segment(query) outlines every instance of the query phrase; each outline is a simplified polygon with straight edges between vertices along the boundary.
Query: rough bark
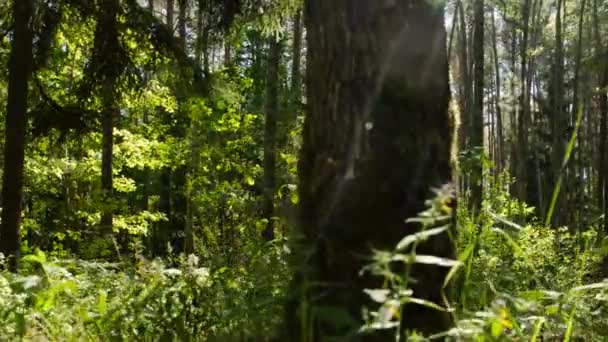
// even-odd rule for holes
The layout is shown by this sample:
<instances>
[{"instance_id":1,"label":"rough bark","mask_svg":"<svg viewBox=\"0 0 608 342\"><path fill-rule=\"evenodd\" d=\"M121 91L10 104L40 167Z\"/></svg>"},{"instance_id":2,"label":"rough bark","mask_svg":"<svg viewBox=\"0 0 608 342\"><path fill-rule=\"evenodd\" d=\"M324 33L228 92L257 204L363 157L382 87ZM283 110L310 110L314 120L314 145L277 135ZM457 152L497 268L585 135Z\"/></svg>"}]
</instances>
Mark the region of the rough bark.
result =
<instances>
[{"instance_id":1,"label":"rough bark","mask_svg":"<svg viewBox=\"0 0 608 342\"><path fill-rule=\"evenodd\" d=\"M363 0L355 2L348 0L308 0L306 4L307 52L307 88L308 110L303 133L303 143L299 165L299 186L301 205L299 234L306 253L293 281L292 296L286 308L288 340L295 341L312 332L311 340L323 340L328 337L347 333L326 317L314 315L309 327L301 327L301 319L308 317L306 307L316 308L331 307L342 309L359 322L362 307L370 302L362 290L381 287L382 280L369 274L360 272L373 248L392 249L403 236L419 229L418 225L404 222L425 209L425 201L432 196L431 189L451 181L450 154L452 134L448 112L449 86L443 8L435 3L420 1ZM449 319L444 313L421 306L406 305L403 327L429 333L449 328ZM441 304L440 293L446 270L432 266L414 267L414 296ZM452 258L453 250L448 237L443 235L418 247L420 253ZM360 337L367 341L385 341L388 336L379 334Z\"/></svg>"},{"instance_id":2,"label":"rough bark","mask_svg":"<svg viewBox=\"0 0 608 342\"><path fill-rule=\"evenodd\" d=\"M9 70L8 91L5 126L4 165L2 192L2 206L0 236L0 252L9 258L9 268L13 271L17 271L20 254L20 233L22 202L25 139L26 127L26 117L28 93L28 83L31 76L33 65L33 36L30 23L33 13L33 0L13 0L13 12L14 22L12 43L9 61Z\"/></svg>"}]
</instances>

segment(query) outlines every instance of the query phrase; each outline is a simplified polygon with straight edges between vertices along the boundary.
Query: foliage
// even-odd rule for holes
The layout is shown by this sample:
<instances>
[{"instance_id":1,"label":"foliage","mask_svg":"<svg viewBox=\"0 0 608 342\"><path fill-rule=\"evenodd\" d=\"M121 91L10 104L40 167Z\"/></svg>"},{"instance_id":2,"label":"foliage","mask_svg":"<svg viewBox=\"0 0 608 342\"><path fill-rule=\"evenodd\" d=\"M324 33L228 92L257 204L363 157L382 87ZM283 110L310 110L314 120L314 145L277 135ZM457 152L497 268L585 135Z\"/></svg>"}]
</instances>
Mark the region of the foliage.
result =
<instances>
[{"instance_id":1,"label":"foliage","mask_svg":"<svg viewBox=\"0 0 608 342\"><path fill-rule=\"evenodd\" d=\"M168 267L160 260L150 261L140 256L135 264L116 264L64 259L49 259L41 252L24 257L27 270L19 275L0 272L0 340L75 340L88 339L99 340L114 339L125 340L138 339L158 341L176 340L199 340L220 339L224 336L235 336L239 334L262 337L270 335L278 323L286 264L281 261L285 250L279 245L260 248L255 255L250 255L240 266L230 267L207 264L194 255L180 259L177 267ZM271 266L276 272L266 272Z\"/></svg>"},{"instance_id":2,"label":"foliage","mask_svg":"<svg viewBox=\"0 0 608 342\"><path fill-rule=\"evenodd\" d=\"M427 229L417 234L405 237L393 251L377 252L369 269L385 278L386 288L366 290L371 299L380 304L373 308L364 329L388 329L399 331L402 305L412 303L450 312L456 325L450 331L427 338L434 339L486 341L601 340L608 332L607 312L608 308L608 281L605 277L606 239L594 228L574 233L565 228L544 227L532 215L533 209L514 199L505 190L509 176L503 173L500 182L487 192L482 213L473 217L467 212L465 204L459 207L456 244L459 252L457 261L416 254L414 248L406 254L404 247L444 231L445 227L431 228L443 215L432 207L416 219L427 223ZM411 263L429 263L452 268L446 280L446 299L444 307L415 298L408 274L396 273L393 265L395 261ZM427 340L419 335L413 335L414 339ZM515 223L526 218L524 226ZM450 280L454 289L450 291L447 285ZM448 300L450 292L456 296Z\"/></svg>"}]
</instances>

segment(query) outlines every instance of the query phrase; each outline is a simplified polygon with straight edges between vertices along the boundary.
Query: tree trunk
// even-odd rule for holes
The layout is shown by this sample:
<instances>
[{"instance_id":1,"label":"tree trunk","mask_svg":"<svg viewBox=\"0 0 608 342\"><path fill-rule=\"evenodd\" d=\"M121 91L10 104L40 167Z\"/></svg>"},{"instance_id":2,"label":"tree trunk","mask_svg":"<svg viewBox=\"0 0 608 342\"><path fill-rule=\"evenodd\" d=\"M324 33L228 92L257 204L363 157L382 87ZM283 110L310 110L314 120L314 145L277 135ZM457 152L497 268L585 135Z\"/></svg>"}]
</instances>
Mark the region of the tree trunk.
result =
<instances>
[{"instance_id":1,"label":"tree trunk","mask_svg":"<svg viewBox=\"0 0 608 342\"><path fill-rule=\"evenodd\" d=\"M113 195L113 176L112 172L114 139L113 139L114 117L118 115L119 110L117 106L116 95L116 82L119 76L116 69L107 68L109 61L113 61L120 47L117 23L117 17L119 9L119 4L118 0L104 0L101 4L101 10L96 29L95 36L95 48L98 60L94 61L99 74L106 70L111 70L103 75L104 76L102 94L103 104L102 123L102 148L101 185L104 196L105 205L103 210L100 224L103 234L107 236L112 236L113 232L113 205L112 201Z\"/></svg>"},{"instance_id":2,"label":"tree trunk","mask_svg":"<svg viewBox=\"0 0 608 342\"><path fill-rule=\"evenodd\" d=\"M179 10L178 15L178 33L180 45L183 50L187 52L187 16L188 0L178 0L178 6Z\"/></svg>"},{"instance_id":3,"label":"tree trunk","mask_svg":"<svg viewBox=\"0 0 608 342\"><path fill-rule=\"evenodd\" d=\"M33 13L33 0L13 0L13 13L14 23L12 44L9 62L9 72L7 106L5 125L4 168L2 190L2 206L0 236L0 252L9 258L9 269L17 272L20 254L20 243L21 205L22 200L25 140L27 122L26 117L28 93L28 83L31 76L33 65L33 36L30 23Z\"/></svg>"},{"instance_id":4,"label":"tree trunk","mask_svg":"<svg viewBox=\"0 0 608 342\"><path fill-rule=\"evenodd\" d=\"M484 0L475 0L474 5L474 34L473 38L474 66L474 98L471 133L471 148L478 149L480 153L485 153L483 148L484 144L484 115L484 37ZM474 163L474 167L471 171L471 208L475 213L481 208L483 181L483 175L482 158L478 162Z\"/></svg>"},{"instance_id":5,"label":"tree trunk","mask_svg":"<svg viewBox=\"0 0 608 342\"><path fill-rule=\"evenodd\" d=\"M473 86L469 63L467 28L465 20L464 7L462 1L458 1L456 10L458 11L460 35L459 58L463 89L460 95L460 101L461 115L458 135L458 147L459 151L467 151L469 148L469 140L471 128L471 111L473 91ZM464 191L468 188L468 184L466 175L460 175L459 184L458 188Z\"/></svg>"},{"instance_id":6,"label":"tree trunk","mask_svg":"<svg viewBox=\"0 0 608 342\"><path fill-rule=\"evenodd\" d=\"M581 110L581 115L585 113L581 102L579 105L579 92L580 74L583 46L583 29L586 0L581 0L580 7L579 21L577 43L575 60L573 86L572 107L570 115L573 121L572 125L574 126L576 121L578 111ZM582 158L581 153L583 142L583 135L579 134L576 142L575 159L575 163L570 167L575 177L570 177L570 185L573 190L570 194L574 197L567 203L583 203L584 186L581 182L582 174ZM581 206L575 205L571 207L564 207L563 209L574 214L574 220L569 220L569 224L577 226L576 223L580 222Z\"/></svg>"},{"instance_id":7,"label":"tree trunk","mask_svg":"<svg viewBox=\"0 0 608 342\"><path fill-rule=\"evenodd\" d=\"M520 46L521 71L520 111L518 119L517 160L517 179L516 194L521 201L527 201L528 165L527 161L528 157L528 123L530 115L528 84L529 75L528 70L528 52L529 30L531 0L525 0L523 4L522 13L522 23L523 27L521 47Z\"/></svg>"},{"instance_id":8,"label":"tree trunk","mask_svg":"<svg viewBox=\"0 0 608 342\"><path fill-rule=\"evenodd\" d=\"M300 219L300 241L306 251L292 285L292 298L286 306L288 340L297 341L310 332L312 341L347 333L326 315L314 315L309 326L302 326L310 307L322 312L325 307L341 309L359 322L362 307L371 303L362 291L367 288L380 288L383 280L369 274L359 274L372 249L393 249L405 234L417 231L419 226L405 220L416 216L425 209L425 201L433 195L431 189L451 181L450 154L452 133L448 112L449 93L446 36L442 6L424 1L360 0L307 0L306 5L308 54L307 79L308 111L303 134L303 144L299 163ZM405 307L403 327L428 333L446 330L450 324L448 316L440 311L410 304ZM419 281L413 285L414 296L441 304L441 289L447 270L432 266L416 266L412 276ZM417 252L453 258L453 248L446 233L420 246ZM366 341L387 341L387 334L365 336Z\"/></svg>"},{"instance_id":9,"label":"tree trunk","mask_svg":"<svg viewBox=\"0 0 608 342\"><path fill-rule=\"evenodd\" d=\"M556 27L556 46L554 56L554 68L552 84L552 94L551 98L553 114L552 127L553 146L552 155L552 186L549 190L553 192L562 171L562 164L565 152L565 145L566 131L568 124L567 118L563 110L564 83L563 66L564 61L563 52L562 23L562 16L563 0L557 0ZM555 204L556 213L555 222L558 225L562 223L560 211L562 201L558 198Z\"/></svg>"},{"instance_id":10,"label":"tree trunk","mask_svg":"<svg viewBox=\"0 0 608 342\"><path fill-rule=\"evenodd\" d=\"M602 210L604 215L603 226L605 232L608 232L608 158L607 154L608 150L608 43L605 48L601 40L601 36L599 27L598 8L597 4L598 0L594 0L593 16L594 24L594 34L596 42L596 57L598 61L604 63L603 71L599 78L599 94L598 98L600 113L599 151L597 195L598 201L598 207ZM605 53L604 60L602 61L601 53Z\"/></svg>"},{"instance_id":11,"label":"tree trunk","mask_svg":"<svg viewBox=\"0 0 608 342\"><path fill-rule=\"evenodd\" d=\"M166 23L169 28L171 33L173 33L174 27L174 8L175 0L166 0Z\"/></svg>"},{"instance_id":12,"label":"tree trunk","mask_svg":"<svg viewBox=\"0 0 608 342\"><path fill-rule=\"evenodd\" d=\"M496 150L497 154L496 163L497 174L503 171L503 165L504 151L503 146L504 142L502 117L501 100L501 91L500 70L498 54L497 43L496 21L495 18L494 10L493 8L491 13L492 23L492 46L494 63L496 95L495 104L496 120L497 146Z\"/></svg>"},{"instance_id":13,"label":"tree trunk","mask_svg":"<svg viewBox=\"0 0 608 342\"><path fill-rule=\"evenodd\" d=\"M262 236L266 241L270 241L274 239L274 218L275 214L274 205L274 196L276 189L276 153L277 123L279 108L278 94L279 80L279 73L281 50L281 43L274 38L270 38L267 71L266 111L264 139L264 170L263 215L268 221Z\"/></svg>"},{"instance_id":14,"label":"tree trunk","mask_svg":"<svg viewBox=\"0 0 608 342\"><path fill-rule=\"evenodd\" d=\"M294 122L301 102L302 87L301 76L301 61L302 39L302 24L301 11L298 11L294 18L293 38L292 55L291 82L290 91L292 98L292 107L289 111L293 113L289 121Z\"/></svg>"}]
</instances>

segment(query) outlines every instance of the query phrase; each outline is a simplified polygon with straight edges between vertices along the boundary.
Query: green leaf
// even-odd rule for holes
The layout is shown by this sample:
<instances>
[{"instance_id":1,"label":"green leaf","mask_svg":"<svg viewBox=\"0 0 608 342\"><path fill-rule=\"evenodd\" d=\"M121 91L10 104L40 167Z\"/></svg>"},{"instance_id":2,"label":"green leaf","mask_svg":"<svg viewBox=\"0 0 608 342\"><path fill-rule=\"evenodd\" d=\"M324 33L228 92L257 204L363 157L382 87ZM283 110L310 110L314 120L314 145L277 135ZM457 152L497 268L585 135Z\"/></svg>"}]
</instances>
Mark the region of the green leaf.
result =
<instances>
[{"instance_id":1,"label":"green leaf","mask_svg":"<svg viewBox=\"0 0 608 342\"><path fill-rule=\"evenodd\" d=\"M440 227L426 230L413 234L407 236L402 239L397 245L396 250L402 250L404 249L413 243L419 241L423 241L427 239L432 236L440 234L448 230L449 225L445 225Z\"/></svg>"},{"instance_id":2,"label":"green leaf","mask_svg":"<svg viewBox=\"0 0 608 342\"><path fill-rule=\"evenodd\" d=\"M106 313L107 311L107 294L105 291L101 290L100 289L97 305L97 312L102 315Z\"/></svg>"}]
</instances>

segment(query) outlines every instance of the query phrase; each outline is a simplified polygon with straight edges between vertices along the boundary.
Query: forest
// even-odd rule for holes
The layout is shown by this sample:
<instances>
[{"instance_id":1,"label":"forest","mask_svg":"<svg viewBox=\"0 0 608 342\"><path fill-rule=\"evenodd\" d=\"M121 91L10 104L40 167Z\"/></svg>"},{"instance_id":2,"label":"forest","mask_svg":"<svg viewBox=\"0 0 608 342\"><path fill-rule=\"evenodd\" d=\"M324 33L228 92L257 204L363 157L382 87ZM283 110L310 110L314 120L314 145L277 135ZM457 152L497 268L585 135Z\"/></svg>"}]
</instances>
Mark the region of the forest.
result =
<instances>
[{"instance_id":1,"label":"forest","mask_svg":"<svg viewBox=\"0 0 608 342\"><path fill-rule=\"evenodd\" d=\"M0 0L0 89L0 157L0 341L531 341L608 341L608 1L595 0Z\"/></svg>"}]
</instances>

